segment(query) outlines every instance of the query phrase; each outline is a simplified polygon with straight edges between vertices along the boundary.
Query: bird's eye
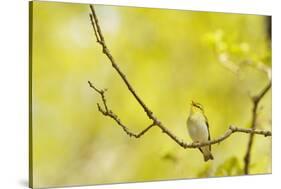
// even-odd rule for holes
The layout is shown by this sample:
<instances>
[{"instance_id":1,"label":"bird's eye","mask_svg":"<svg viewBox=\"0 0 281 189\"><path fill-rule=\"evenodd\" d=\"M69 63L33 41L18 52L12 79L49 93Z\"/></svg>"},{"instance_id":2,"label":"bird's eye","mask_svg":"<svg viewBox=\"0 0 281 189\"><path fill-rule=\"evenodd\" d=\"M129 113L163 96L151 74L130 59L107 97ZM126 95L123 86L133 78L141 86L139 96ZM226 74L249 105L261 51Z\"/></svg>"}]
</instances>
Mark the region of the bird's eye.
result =
<instances>
[{"instance_id":1,"label":"bird's eye","mask_svg":"<svg viewBox=\"0 0 281 189\"><path fill-rule=\"evenodd\" d=\"M197 108L203 110L203 106L200 104L193 101L192 100L192 105Z\"/></svg>"},{"instance_id":2,"label":"bird's eye","mask_svg":"<svg viewBox=\"0 0 281 189\"><path fill-rule=\"evenodd\" d=\"M195 106L196 107L202 110L203 108L201 104L196 103Z\"/></svg>"}]
</instances>

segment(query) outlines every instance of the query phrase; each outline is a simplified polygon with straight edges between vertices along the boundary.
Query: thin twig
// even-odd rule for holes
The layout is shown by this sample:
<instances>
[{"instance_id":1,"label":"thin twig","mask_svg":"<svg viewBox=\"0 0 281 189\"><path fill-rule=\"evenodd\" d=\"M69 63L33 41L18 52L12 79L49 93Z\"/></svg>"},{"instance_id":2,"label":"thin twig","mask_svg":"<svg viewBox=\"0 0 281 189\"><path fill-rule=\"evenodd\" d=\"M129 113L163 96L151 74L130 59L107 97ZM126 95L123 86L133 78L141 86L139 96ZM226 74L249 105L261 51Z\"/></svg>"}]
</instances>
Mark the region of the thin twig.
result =
<instances>
[{"instance_id":1,"label":"thin twig","mask_svg":"<svg viewBox=\"0 0 281 189\"><path fill-rule=\"evenodd\" d=\"M97 103L98 109L104 116L107 116L113 119L125 132L127 134L131 137L132 136L136 138L138 138L142 136L144 134L151 128L156 125L155 124L155 123L150 124L149 126L142 131L140 133L136 134L130 131L129 130L121 121L115 113L113 113L113 111L108 108L105 96L104 90L100 90L95 87L89 80L88 82L89 86L95 90L93 91L95 91L100 94L104 107L104 109L101 107L99 103Z\"/></svg>"},{"instance_id":2,"label":"thin twig","mask_svg":"<svg viewBox=\"0 0 281 189\"><path fill-rule=\"evenodd\" d=\"M253 105L252 114L251 129L254 130L256 129L257 125L257 111L259 103L264 96L270 89L272 84L271 85L271 80L260 92L258 95L251 97ZM251 157L251 151L254 139L254 133L251 133L249 137L249 139L246 152L244 159L244 172L245 174L249 174L249 169Z\"/></svg>"},{"instance_id":3,"label":"thin twig","mask_svg":"<svg viewBox=\"0 0 281 189\"><path fill-rule=\"evenodd\" d=\"M97 31L97 30L93 21L93 17L92 14L89 14L91 23L96 37L98 44L100 41L99 37Z\"/></svg>"},{"instance_id":4,"label":"thin twig","mask_svg":"<svg viewBox=\"0 0 281 189\"><path fill-rule=\"evenodd\" d=\"M124 131L128 135L131 137L139 138L155 126L156 127L160 128L161 131L167 135L174 141L179 145L184 148L196 148L204 146L208 146L210 145L219 143L227 138L234 133L237 132L262 135L267 136L271 136L271 131L266 131L251 129L244 129L231 126L229 128L225 133L225 134L218 138L214 140L202 143L186 143L181 140L163 125L153 113L142 100L137 94L132 86L127 79L125 74L121 71L110 52L106 45L103 35L100 28L97 16L94 9L93 5L90 5L91 12L90 17L91 21L95 34L97 42L102 46L102 52L107 56L110 61L112 66L117 72L121 78L124 82L130 92L134 97L140 105L146 114L148 118L152 120L151 124L143 130L137 134L129 130L121 121L115 113L111 110L108 107L105 96L105 91L97 89L89 80L88 82L91 88L100 95L103 103L103 108L97 103L98 109L104 116L107 116L114 120Z\"/></svg>"}]
</instances>

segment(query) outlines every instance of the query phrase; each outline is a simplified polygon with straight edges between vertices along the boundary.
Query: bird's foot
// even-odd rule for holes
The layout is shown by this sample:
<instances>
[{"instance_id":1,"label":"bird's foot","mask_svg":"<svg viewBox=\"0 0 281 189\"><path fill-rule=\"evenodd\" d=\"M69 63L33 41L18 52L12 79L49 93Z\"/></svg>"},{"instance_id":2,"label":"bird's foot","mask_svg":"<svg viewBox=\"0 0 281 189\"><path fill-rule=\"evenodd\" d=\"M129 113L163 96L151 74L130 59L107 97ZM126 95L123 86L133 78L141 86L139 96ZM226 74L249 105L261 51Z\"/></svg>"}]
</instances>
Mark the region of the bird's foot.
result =
<instances>
[{"instance_id":1,"label":"bird's foot","mask_svg":"<svg viewBox=\"0 0 281 189\"><path fill-rule=\"evenodd\" d=\"M199 141L194 141L193 140L192 145L196 145L200 143Z\"/></svg>"}]
</instances>

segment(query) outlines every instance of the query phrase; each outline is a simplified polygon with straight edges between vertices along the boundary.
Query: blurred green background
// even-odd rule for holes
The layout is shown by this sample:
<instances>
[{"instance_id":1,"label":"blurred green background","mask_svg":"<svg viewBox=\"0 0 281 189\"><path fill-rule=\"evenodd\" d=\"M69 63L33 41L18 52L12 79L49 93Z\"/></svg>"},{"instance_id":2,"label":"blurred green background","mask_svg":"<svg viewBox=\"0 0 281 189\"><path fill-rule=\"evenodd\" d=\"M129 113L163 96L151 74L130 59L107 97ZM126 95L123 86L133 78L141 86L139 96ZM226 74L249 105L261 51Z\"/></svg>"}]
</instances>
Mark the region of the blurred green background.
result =
<instances>
[{"instance_id":1,"label":"blurred green background","mask_svg":"<svg viewBox=\"0 0 281 189\"><path fill-rule=\"evenodd\" d=\"M145 114L112 67L96 41L89 18L90 10L88 4L57 3L51 2L33 2L32 49L32 82L33 180L34 187L81 185L191 178L238 175L243 175L243 162L249 135L245 134L235 134L220 144L212 147L215 160L205 163L198 149L183 149L155 127L139 139L130 138L110 118L102 116L95 105L101 98L89 87L87 80L91 81L99 88L108 88L107 99L110 107L132 131L138 132L150 123ZM186 120L189 113L191 99L203 104L209 122L212 139L222 135L231 124L241 127L250 127L252 105L248 93L255 94L266 85L269 77L254 66L242 66L238 77L223 66L218 59L221 53L227 53L234 63L250 58L255 64L261 64L270 70L271 63L265 16L216 13L95 5L96 11L109 49L138 94L159 119L176 135L187 142L192 142L186 130ZM271 138L256 136L254 141L250 174L271 173ZM258 128L271 130L271 90L262 101L258 113Z\"/></svg>"}]
</instances>

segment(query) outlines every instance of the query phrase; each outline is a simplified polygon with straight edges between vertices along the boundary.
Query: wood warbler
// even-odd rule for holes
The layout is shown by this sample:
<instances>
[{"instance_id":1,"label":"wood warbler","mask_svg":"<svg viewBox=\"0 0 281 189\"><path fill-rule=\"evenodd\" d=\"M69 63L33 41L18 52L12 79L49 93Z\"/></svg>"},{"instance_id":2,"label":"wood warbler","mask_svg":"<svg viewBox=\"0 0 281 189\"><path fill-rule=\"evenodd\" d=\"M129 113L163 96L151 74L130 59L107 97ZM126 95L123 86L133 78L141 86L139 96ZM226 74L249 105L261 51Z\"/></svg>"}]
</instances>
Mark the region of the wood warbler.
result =
<instances>
[{"instance_id":1,"label":"wood warbler","mask_svg":"<svg viewBox=\"0 0 281 189\"><path fill-rule=\"evenodd\" d=\"M187 127L189 134L193 141L194 142L206 142L211 140L210 136L208 120L204 113L203 106L200 104L193 101L192 100L191 108L189 116L187 120ZM204 161L213 160L213 156L211 153L211 145L207 146L201 147L199 149L203 155L204 157Z\"/></svg>"}]
</instances>

